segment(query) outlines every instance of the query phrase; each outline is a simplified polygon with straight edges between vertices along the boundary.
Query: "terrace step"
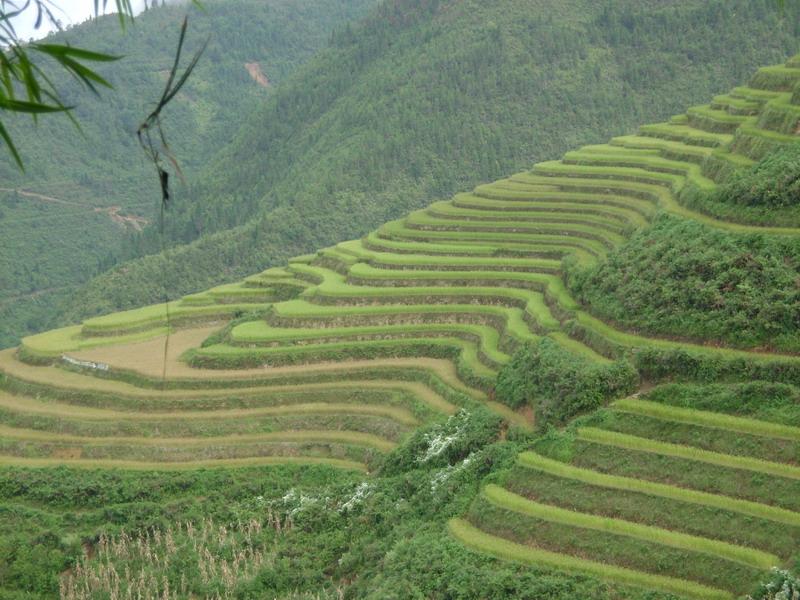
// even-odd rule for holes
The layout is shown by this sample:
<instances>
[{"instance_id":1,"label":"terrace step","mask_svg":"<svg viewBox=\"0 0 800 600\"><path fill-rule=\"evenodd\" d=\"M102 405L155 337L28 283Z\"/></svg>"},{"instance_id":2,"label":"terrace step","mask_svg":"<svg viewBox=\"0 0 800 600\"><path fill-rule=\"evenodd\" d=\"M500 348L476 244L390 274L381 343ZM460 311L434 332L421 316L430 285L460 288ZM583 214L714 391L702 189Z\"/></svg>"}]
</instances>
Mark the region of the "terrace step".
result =
<instances>
[{"instance_id":1,"label":"terrace step","mask_svg":"<svg viewBox=\"0 0 800 600\"><path fill-rule=\"evenodd\" d=\"M450 533L468 548L503 559L526 564L585 574L620 584L649 589L655 589L685 597L701 600L732 600L734 596L730 592L675 578L656 575L554 552L539 549L509 541L503 538L489 534L461 519L453 519L448 524Z\"/></svg>"},{"instance_id":2,"label":"terrace step","mask_svg":"<svg viewBox=\"0 0 800 600\"><path fill-rule=\"evenodd\" d=\"M639 451L702 462L714 465L792 479L800 480L800 467L753 458L740 456L735 456L704 450L694 447L657 441L641 437L593 428L586 427L578 429L578 439L594 443L613 446L620 448Z\"/></svg>"},{"instance_id":3,"label":"terrace step","mask_svg":"<svg viewBox=\"0 0 800 600\"><path fill-rule=\"evenodd\" d=\"M772 554L758 550L724 542L618 519L597 516L592 514L573 511L532 501L511 492L497 485L489 484L483 490L484 498L499 507L543 520L587 529L627 536L676 548L709 554L727 560L760 569L768 569L781 564L781 559Z\"/></svg>"},{"instance_id":4,"label":"terrace step","mask_svg":"<svg viewBox=\"0 0 800 600\"><path fill-rule=\"evenodd\" d=\"M630 491L711 507L738 513L756 518L765 519L792 526L800 527L800 513L774 506L662 483L629 477L608 474L593 470L577 467L539 455L533 452L522 452L518 458L518 464L524 467L537 470L557 476L611 489Z\"/></svg>"}]
</instances>

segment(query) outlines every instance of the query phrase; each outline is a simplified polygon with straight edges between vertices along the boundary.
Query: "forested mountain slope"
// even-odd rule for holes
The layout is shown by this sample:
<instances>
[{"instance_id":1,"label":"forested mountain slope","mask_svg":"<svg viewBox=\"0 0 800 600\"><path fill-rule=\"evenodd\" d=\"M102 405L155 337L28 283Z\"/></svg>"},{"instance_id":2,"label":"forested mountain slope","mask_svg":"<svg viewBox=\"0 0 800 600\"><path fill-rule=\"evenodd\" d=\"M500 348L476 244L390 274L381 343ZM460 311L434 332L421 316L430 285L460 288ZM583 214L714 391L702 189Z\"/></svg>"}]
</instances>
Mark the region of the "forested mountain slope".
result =
<instances>
[{"instance_id":1,"label":"forested mountain slope","mask_svg":"<svg viewBox=\"0 0 800 600\"><path fill-rule=\"evenodd\" d=\"M250 115L238 136L198 179L193 194L168 214L169 243L190 242L167 253L134 261L100 276L79 293L64 314L67 320L156 301L163 296L164 284L174 297L229 280L338 239L360 235L384 221L456 191L559 154L578 144L601 140L700 101L745 79L758 64L780 60L793 50L797 24L789 2L783 18L771 0L640 2L557 2L553 0L505 0L501 2L397 0L385 3L373 16L335 36L333 44ZM159 247L152 229L142 237L140 251L149 253Z\"/></svg>"},{"instance_id":2,"label":"forested mountain slope","mask_svg":"<svg viewBox=\"0 0 800 600\"><path fill-rule=\"evenodd\" d=\"M69 297L76 286L111 266L123 256L132 256L125 238L153 221L160 194L153 168L145 160L135 136L136 128L150 110L162 91L175 52L181 19L189 12L190 26L185 53L189 56L208 38L209 46L188 84L165 112L165 125L171 146L189 180L236 134L243 114L247 114L293 71L329 42L332 30L363 14L376 3L372 0L313 0L307 3L290 0L210 0L198 8L185 4L148 9L122 32L115 15L88 22L47 38L54 43L69 43L123 57L119 62L100 65L99 70L114 86L114 90L103 90L99 98L79 86L70 76L55 69L50 75L67 103L76 105L75 115L81 126L80 132L63 116L43 117L35 128L29 119L4 117L26 163L26 172L20 172L6 152L0 160L0 347L14 343L20 336L54 323L57 302Z\"/></svg>"},{"instance_id":3,"label":"forested mountain slope","mask_svg":"<svg viewBox=\"0 0 800 600\"><path fill-rule=\"evenodd\" d=\"M292 258L285 264L175 301L88 319L81 324L27 337L19 348L0 354L0 510L20 517L0 526L0 589L44 594L59 585L65 598L88 598L144 589L154 598L176 589L184 596L316 598L591 598L732 600L750 593L759 600L776 600L762 584L770 580L800 589L800 328L798 199L785 181L796 181L800 103L800 54L784 63L760 69L739 87L659 123L592 145L389 221L362 237ZM635 298L624 308L653 327L646 332L605 314L616 289L602 286L606 272L622 271L616 286L634 293L637 276L650 299ZM680 285L689 299L687 326L678 330L667 309ZM698 312L713 326L700 328Z\"/></svg>"}]
</instances>

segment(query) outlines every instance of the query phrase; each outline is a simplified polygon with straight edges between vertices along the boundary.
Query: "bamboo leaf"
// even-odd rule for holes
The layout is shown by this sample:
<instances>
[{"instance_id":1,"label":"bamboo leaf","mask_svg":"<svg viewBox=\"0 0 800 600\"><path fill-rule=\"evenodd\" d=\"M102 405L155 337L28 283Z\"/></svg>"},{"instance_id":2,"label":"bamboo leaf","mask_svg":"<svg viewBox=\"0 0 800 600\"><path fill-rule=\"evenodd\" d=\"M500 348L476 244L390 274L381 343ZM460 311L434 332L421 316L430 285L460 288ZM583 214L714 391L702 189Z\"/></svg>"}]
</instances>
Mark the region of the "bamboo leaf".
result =
<instances>
[{"instance_id":1,"label":"bamboo leaf","mask_svg":"<svg viewBox=\"0 0 800 600\"><path fill-rule=\"evenodd\" d=\"M118 60L122 57L88 50L81 48L66 45L50 44L33 44L32 47L39 51L54 57L61 56L68 56L84 60L102 62L109 62Z\"/></svg>"},{"instance_id":2,"label":"bamboo leaf","mask_svg":"<svg viewBox=\"0 0 800 600\"><path fill-rule=\"evenodd\" d=\"M0 110L6 110L14 112L18 112L32 114L38 114L71 111L73 107L68 107L61 105L51 105L35 102L23 101L7 98L0 98Z\"/></svg>"},{"instance_id":3,"label":"bamboo leaf","mask_svg":"<svg viewBox=\"0 0 800 600\"><path fill-rule=\"evenodd\" d=\"M100 75L77 61L67 56L56 56L55 59L66 69L76 77L93 92L97 94L98 92L94 84L96 83L105 87L112 88L114 87Z\"/></svg>"},{"instance_id":4,"label":"bamboo leaf","mask_svg":"<svg viewBox=\"0 0 800 600\"><path fill-rule=\"evenodd\" d=\"M0 137L2 137L9 149L18 167L23 171L25 170L20 156L12 140L4 126L2 122L0 122Z\"/></svg>"}]
</instances>

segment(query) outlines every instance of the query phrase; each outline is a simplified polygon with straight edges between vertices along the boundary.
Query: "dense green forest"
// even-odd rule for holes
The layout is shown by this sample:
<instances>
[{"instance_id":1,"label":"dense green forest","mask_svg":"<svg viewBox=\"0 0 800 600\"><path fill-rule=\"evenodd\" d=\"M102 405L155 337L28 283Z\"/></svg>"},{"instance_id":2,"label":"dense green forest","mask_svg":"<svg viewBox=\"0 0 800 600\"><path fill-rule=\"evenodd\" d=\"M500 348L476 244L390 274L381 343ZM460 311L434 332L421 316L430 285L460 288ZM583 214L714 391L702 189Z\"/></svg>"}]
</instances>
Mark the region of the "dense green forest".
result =
<instances>
[{"instance_id":1,"label":"dense green forest","mask_svg":"<svg viewBox=\"0 0 800 600\"><path fill-rule=\"evenodd\" d=\"M377 224L451 193L554 156L577 144L601 140L646 121L664 117L749 77L756 64L781 61L795 50L797 21L791 12L780 14L771 0L651 3L633 2L532 3L524 0L510 0L499 3L410 1L385 3L371 18L338 31L330 47L281 85L274 95L247 116L241 131L191 184L192 192L181 196L168 217L169 244L181 244L167 255L134 260L91 281L66 306L62 319L72 321L88 315L155 302L163 298L165 272L168 292L175 297L251 272L334 241L361 235ZM160 248L155 229L138 236L131 253L151 253Z\"/></svg>"},{"instance_id":2,"label":"dense green forest","mask_svg":"<svg viewBox=\"0 0 800 600\"><path fill-rule=\"evenodd\" d=\"M80 131L61 115L41 118L38 127L24 114L4 120L26 163L26 172L20 172L7 153L0 162L0 348L15 343L21 335L58 323L55 313L59 302L68 301L78 285L132 254L124 239L154 220L160 196L158 180L138 144L134 133L161 93L175 53L181 20L188 11L191 25L185 52L188 56L208 39L209 45L192 77L164 114L168 139L188 182L193 180L214 154L234 137L243 115L252 111L272 90L330 40L332 30L363 14L376 3L372 0L315 0L301 3L285 0L227 2L212 0L198 8L192 5L169 5L148 10L122 31L116 17L110 16L78 25L48 38L51 43L71 43L125 58L100 67L100 73L115 87L95 97L68 74L43 64L67 105L76 105L74 115L81 127ZM247 67L265 77L257 83Z\"/></svg>"}]
</instances>

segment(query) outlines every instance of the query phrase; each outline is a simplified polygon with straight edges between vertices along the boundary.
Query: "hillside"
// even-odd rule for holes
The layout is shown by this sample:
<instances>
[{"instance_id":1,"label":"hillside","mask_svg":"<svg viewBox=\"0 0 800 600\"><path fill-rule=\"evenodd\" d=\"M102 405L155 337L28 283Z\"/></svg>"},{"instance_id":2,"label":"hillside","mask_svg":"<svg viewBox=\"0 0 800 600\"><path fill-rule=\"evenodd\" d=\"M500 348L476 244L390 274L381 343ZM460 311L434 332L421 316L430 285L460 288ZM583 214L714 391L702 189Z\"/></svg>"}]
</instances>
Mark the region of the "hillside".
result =
<instances>
[{"instance_id":1,"label":"hillside","mask_svg":"<svg viewBox=\"0 0 800 600\"><path fill-rule=\"evenodd\" d=\"M772 0L640 2L556 2L552 0L506 0L502 2L402 0L385 3L373 16L335 35L332 44L248 116L239 134L195 181L196 195L178 204L168 218L170 252L129 262L96 278L77 294L64 313L65 322L160 301L166 288L174 298L232 280L341 239L360 236L384 222L462 190L525 168L533 162L555 158L571 148L634 130L638 124L663 118L745 80L758 65L781 60L796 49L796 21L792 13L782 20ZM152 228L140 237L140 252L156 252L160 244Z\"/></svg>"},{"instance_id":2,"label":"hillside","mask_svg":"<svg viewBox=\"0 0 800 600\"><path fill-rule=\"evenodd\" d=\"M786 225L779 211L769 224L742 211L737 220L720 218L726 186L740 177L757 178L769 161L796 147L797 138L774 130L773 111L797 115L800 58L759 70L747 84L661 123L581 149L386 223L364 237L293 258L285 265L172 302L88 319L81 324L25 338L19 349L0 351L0 458L6 467L0 507L20 520L8 526L0 588L45 594L76 555L80 564L59 579L64 596L114 589L113 571L134 573L116 585L160 595L167 587L187 595L233 594L292 598L347 597L732 599L751 592L771 577L771 567L793 567L800 538L800 362L797 323L739 349L706 331L673 331L669 339L624 328L573 298L567 273L614 267L667 225L674 236L729 236L713 250L738 256L742 242L767 250L798 247L800 228ZM767 282L773 293L791 292L799 278L797 261L784 260L781 275ZM183 568L163 561L179 548ZM740 292L721 286L723 301ZM718 322L742 316L721 311ZM773 295L757 299L772 307Z\"/></svg>"},{"instance_id":3,"label":"hillside","mask_svg":"<svg viewBox=\"0 0 800 600\"><path fill-rule=\"evenodd\" d=\"M48 38L52 43L69 43L125 57L98 69L116 88L103 91L99 98L82 88L68 74L55 70L49 74L67 104L76 104L75 116L81 125L80 132L64 117L43 118L38 129L27 118L5 119L26 163L26 172L21 174L7 154L0 156L0 320L0 348L17 343L21 335L53 326L57 303L71 296L77 286L125 258L138 255L127 238L152 223L160 194L158 183L136 140L135 130L160 95L175 52L181 19L189 11L190 27L186 51L193 52L208 38L209 46L192 79L167 110L165 122L172 147L190 181L221 147L230 141L238 130L240 119L328 41L334 29L364 14L376 2L365 0L296 2L292 0L211 0L200 10L190 6L172 5L148 10L122 32L115 16L87 22ZM270 82L266 88L247 69L255 69Z\"/></svg>"}]
</instances>

